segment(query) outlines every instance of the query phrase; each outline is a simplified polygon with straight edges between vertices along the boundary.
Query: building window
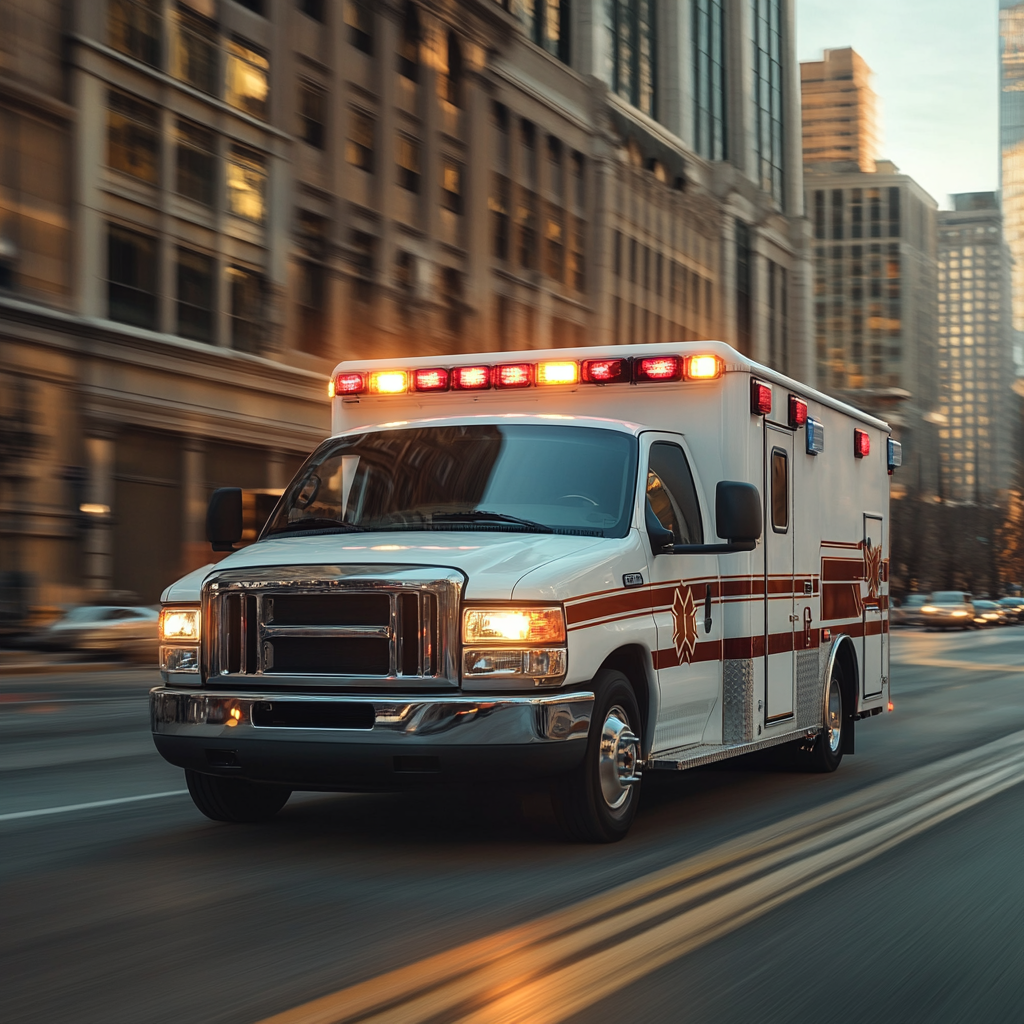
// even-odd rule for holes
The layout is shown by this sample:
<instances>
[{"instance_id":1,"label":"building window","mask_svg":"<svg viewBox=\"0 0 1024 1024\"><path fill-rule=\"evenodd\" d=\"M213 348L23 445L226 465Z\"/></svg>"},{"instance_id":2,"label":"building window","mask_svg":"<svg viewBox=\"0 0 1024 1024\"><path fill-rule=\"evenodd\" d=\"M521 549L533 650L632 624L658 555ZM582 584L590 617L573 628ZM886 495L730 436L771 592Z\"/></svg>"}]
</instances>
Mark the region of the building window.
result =
<instances>
[{"instance_id":1,"label":"building window","mask_svg":"<svg viewBox=\"0 0 1024 1024\"><path fill-rule=\"evenodd\" d=\"M564 227L559 217L550 215L546 218L545 233L545 270L548 277L560 282L564 279Z\"/></svg>"},{"instance_id":2,"label":"building window","mask_svg":"<svg viewBox=\"0 0 1024 1024\"><path fill-rule=\"evenodd\" d=\"M509 226L509 184L507 179L499 175L494 175L492 179L492 188L488 203L491 214L493 239L493 253L496 259L507 260L509 256L510 233Z\"/></svg>"},{"instance_id":3,"label":"building window","mask_svg":"<svg viewBox=\"0 0 1024 1024\"><path fill-rule=\"evenodd\" d=\"M572 247L570 253L570 283L577 292L586 292L585 235L582 225L577 227L572 234Z\"/></svg>"},{"instance_id":4,"label":"building window","mask_svg":"<svg viewBox=\"0 0 1024 1024\"><path fill-rule=\"evenodd\" d=\"M303 260L299 266L300 279L299 284L299 326L298 349L313 355L326 355L326 273L323 264Z\"/></svg>"},{"instance_id":5,"label":"building window","mask_svg":"<svg viewBox=\"0 0 1024 1024\"><path fill-rule=\"evenodd\" d=\"M462 214L463 210L462 183L462 169L461 165L445 157L442 162L442 192L441 203L443 208L455 214Z\"/></svg>"},{"instance_id":6,"label":"building window","mask_svg":"<svg viewBox=\"0 0 1024 1024\"><path fill-rule=\"evenodd\" d=\"M356 306L361 307L363 312L372 302L373 294L372 290L375 260L376 239L368 233L356 230L352 234L353 260L355 272L353 283L353 297Z\"/></svg>"},{"instance_id":7,"label":"building window","mask_svg":"<svg viewBox=\"0 0 1024 1024\"><path fill-rule=\"evenodd\" d=\"M696 0L693 4L693 57L694 83L695 148L699 154L710 160L719 161L727 158L724 17L724 0Z\"/></svg>"},{"instance_id":8,"label":"building window","mask_svg":"<svg viewBox=\"0 0 1024 1024\"><path fill-rule=\"evenodd\" d=\"M208 206L215 205L215 138L214 133L193 123L178 119L176 127L177 152L176 157L176 191L180 194Z\"/></svg>"},{"instance_id":9,"label":"building window","mask_svg":"<svg viewBox=\"0 0 1024 1024\"><path fill-rule=\"evenodd\" d=\"M235 2L259 15L264 16L264 0L235 0Z\"/></svg>"},{"instance_id":10,"label":"building window","mask_svg":"<svg viewBox=\"0 0 1024 1024\"><path fill-rule=\"evenodd\" d=\"M218 92L218 52L216 28L213 24L187 11L178 9L177 14L177 23L172 56L172 73L176 78L205 93L212 95Z\"/></svg>"},{"instance_id":11,"label":"building window","mask_svg":"<svg viewBox=\"0 0 1024 1024\"><path fill-rule=\"evenodd\" d=\"M158 0L110 0L108 11L108 35L112 48L157 68L160 62L161 5Z\"/></svg>"},{"instance_id":12,"label":"building window","mask_svg":"<svg viewBox=\"0 0 1024 1024\"><path fill-rule=\"evenodd\" d=\"M251 44L236 40L229 40L227 46L226 101L232 106L257 118L266 120L268 112L269 80L269 61L267 57L252 48Z\"/></svg>"},{"instance_id":13,"label":"building window","mask_svg":"<svg viewBox=\"0 0 1024 1024\"><path fill-rule=\"evenodd\" d=\"M518 262L520 267L530 270L536 268L537 254L537 234L536 201L532 195L527 193L521 195L517 208L516 215L518 242Z\"/></svg>"},{"instance_id":14,"label":"building window","mask_svg":"<svg viewBox=\"0 0 1024 1024\"><path fill-rule=\"evenodd\" d=\"M245 268L233 266L229 268L231 308L230 319L231 324L230 341L231 347L237 350L257 354L263 346L264 302L265 291L262 275Z\"/></svg>"},{"instance_id":15,"label":"building window","mask_svg":"<svg viewBox=\"0 0 1024 1024\"><path fill-rule=\"evenodd\" d=\"M750 232L748 225L741 221L736 221L736 302L737 346L742 354L749 354L751 350L752 306L752 258ZM699 304L699 293L695 287L694 306Z\"/></svg>"},{"instance_id":16,"label":"building window","mask_svg":"<svg viewBox=\"0 0 1024 1024\"><path fill-rule=\"evenodd\" d=\"M833 240L842 240L844 236L843 189L833 189L831 195L831 208L832 230L831 236Z\"/></svg>"},{"instance_id":17,"label":"building window","mask_svg":"<svg viewBox=\"0 0 1024 1024\"><path fill-rule=\"evenodd\" d=\"M450 104L456 107L462 107L463 67L461 49L454 32L449 32L447 39L447 64L445 69L439 72L437 82L438 94Z\"/></svg>"},{"instance_id":18,"label":"building window","mask_svg":"<svg viewBox=\"0 0 1024 1024\"><path fill-rule=\"evenodd\" d=\"M754 35L753 47L754 75L755 150L757 163L757 180L761 189L772 196L778 205L783 206L783 140L781 47L782 43L782 0L751 0Z\"/></svg>"},{"instance_id":19,"label":"building window","mask_svg":"<svg viewBox=\"0 0 1024 1024\"><path fill-rule=\"evenodd\" d=\"M413 4L407 4L402 26L398 50L398 71L404 77L413 82L418 82L420 30L419 20Z\"/></svg>"},{"instance_id":20,"label":"building window","mask_svg":"<svg viewBox=\"0 0 1024 1024\"><path fill-rule=\"evenodd\" d=\"M213 308L214 304L214 261L209 257L185 248L177 248L177 334L183 337L210 343L214 336Z\"/></svg>"},{"instance_id":21,"label":"building window","mask_svg":"<svg viewBox=\"0 0 1024 1024\"><path fill-rule=\"evenodd\" d=\"M572 188L572 199L575 210L582 213L585 207L585 180L584 175L585 163L583 155L574 151L571 160Z\"/></svg>"},{"instance_id":22,"label":"building window","mask_svg":"<svg viewBox=\"0 0 1024 1024\"><path fill-rule=\"evenodd\" d=\"M609 84L613 91L644 113L652 117L657 117L655 86L655 6L653 0L605 0L605 27L609 39L611 58L609 73Z\"/></svg>"},{"instance_id":23,"label":"building window","mask_svg":"<svg viewBox=\"0 0 1024 1024\"><path fill-rule=\"evenodd\" d=\"M522 0L519 10L525 33L531 40L565 63L570 62L569 29L571 12L570 7L570 0Z\"/></svg>"},{"instance_id":24,"label":"building window","mask_svg":"<svg viewBox=\"0 0 1024 1024\"><path fill-rule=\"evenodd\" d=\"M404 250L398 250L396 254L395 267L395 281L399 288L408 295L412 295L415 290L416 264L415 256Z\"/></svg>"},{"instance_id":25,"label":"building window","mask_svg":"<svg viewBox=\"0 0 1024 1024\"><path fill-rule=\"evenodd\" d=\"M266 162L263 156L253 151L237 146L232 146L227 160L226 167L228 209L231 213L257 223L262 223L266 213L267 174Z\"/></svg>"},{"instance_id":26,"label":"building window","mask_svg":"<svg viewBox=\"0 0 1024 1024\"><path fill-rule=\"evenodd\" d=\"M374 138L375 122L371 117L357 110L350 110L349 131L346 143L346 159L348 163L364 171L372 173L374 165Z\"/></svg>"},{"instance_id":27,"label":"building window","mask_svg":"<svg viewBox=\"0 0 1024 1024\"><path fill-rule=\"evenodd\" d=\"M537 178L536 131L532 122L524 119L520 123L521 180L532 190L536 188Z\"/></svg>"},{"instance_id":28,"label":"building window","mask_svg":"<svg viewBox=\"0 0 1024 1024\"><path fill-rule=\"evenodd\" d=\"M396 144L396 160L398 171L398 184L403 188L414 193L418 193L420 184L420 148L418 142L399 134Z\"/></svg>"},{"instance_id":29,"label":"building window","mask_svg":"<svg viewBox=\"0 0 1024 1024\"><path fill-rule=\"evenodd\" d=\"M900 237L901 232L900 203L900 191L899 187L890 187L888 191L889 237L893 238Z\"/></svg>"},{"instance_id":30,"label":"building window","mask_svg":"<svg viewBox=\"0 0 1024 1024\"><path fill-rule=\"evenodd\" d=\"M323 90L308 83L300 83L299 90L301 137L306 143L315 148L323 149L325 144L325 94Z\"/></svg>"},{"instance_id":31,"label":"building window","mask_svg":"<svg viewBox=\"0 0 1024 1024\"><path fill-rule=\"evenodd\" d=\"M159 183L159 112L156 106L119 91L110 90L108 94L108 165L112 168L153 184Z\"/></svg>"},{"instance_id":32,"label":"building window","mask_svg":"<svg viewBox=\"0 0 1024 1024\"><path fill-rule=\"evenodd\" d=\"M157 243L156 238L113 225L108 225L108 315L111 320L155 331L157 324Z\"/></svg>"},{"instance_id":33,"label":"building window","mask_svg":"<svg viewBox=\"0 0 1024 1024\"><path fill-rule=\"evenodd\" d=\"M863 190L859 188L855 188L851 190L851 238L856 239L860 239L864 237L863 230Z\"/></svg>"},{"instance_id":34,"label":"building window","mask_svg":"<svg viewBox=\"0 0 1024 1024\"><path fill-rule=\"evenodd\" d=\"M325 0L299 0L298 6L300 11L317 22L323 23L325 20Z\"/></svg>"},{"instance_id":35,"label":"building window","mask_svg":"<svg viewBox=\"0 0 1024 1024\"><path fill-rule=\"evenodd\" d=\"M509 125L509 115L507 107L499 103L492 103L493 122L496 130L496 156L498 169L506 174L510 173L510 148Z\"/></svg>"},{"instance_id":36,"label":"building window","mask_svg":"<svg viewBox=\"0 0 1024 1024\"><path fill-rule=\"evenodd\" d=\"M345 20L349 43L355 48L369 55L373 54L373 15L371 10L363 3L353 0L345 0Z\"/></svg>"},{"instance_id":37,"label":"building window","mask_svg":"<svg viewBox=\"0 0 1024 1024\"><path fill-rule=\"evenodd\" d=\"M462 275L456 268L446 267L442 269L441 280L441 289L444 308L445 326L448 333L457 338L461 336L463 327L463 290Z\"/></svg>"},{"instance_id":38,"label":"building window","mask_svg":"<svg viewBox=\"0 0 1024 1024\"><path fill-rule=\"evenodd\" d=\"M561 141L552 136L548 136L548 165L549 189L560 204L564 202L564 172Z\"/></svg>"}]
</instances>

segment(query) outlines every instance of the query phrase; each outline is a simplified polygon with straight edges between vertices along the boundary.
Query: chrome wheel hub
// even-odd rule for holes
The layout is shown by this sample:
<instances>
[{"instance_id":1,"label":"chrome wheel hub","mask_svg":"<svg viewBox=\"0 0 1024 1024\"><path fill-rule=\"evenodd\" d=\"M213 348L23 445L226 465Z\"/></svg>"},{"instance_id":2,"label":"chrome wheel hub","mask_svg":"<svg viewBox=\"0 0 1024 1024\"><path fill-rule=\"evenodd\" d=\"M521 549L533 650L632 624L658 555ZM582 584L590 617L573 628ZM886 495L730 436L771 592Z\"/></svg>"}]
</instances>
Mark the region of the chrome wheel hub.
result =
<instances>
[{"instance_id":1,"label":"chrome wheel hub","mask_svg":"<svg viewBox=\"0 0 1024 1024\"><path fill-rule=\"evenodd\" d=\"M621 706L616 705L609 709L602 727L599 754L599 776L602 794L607 806L613 810L618 810L628 802L633 787L639 780L640 740L631 728L627 715Z\"/></svg>"},{"instance_id":2,"label":"chrome wheel hub","mask_svg":"<svg viewBox=\"0 0 1024 1024\"><path fill-rule=\"evenodd\" d=\"M842 716L842 700L840 688L835 679L830 678L826 709L826 718L827 740L830 751L834 754L838 752L841 746Z\"/></svg>"}]
</instances>

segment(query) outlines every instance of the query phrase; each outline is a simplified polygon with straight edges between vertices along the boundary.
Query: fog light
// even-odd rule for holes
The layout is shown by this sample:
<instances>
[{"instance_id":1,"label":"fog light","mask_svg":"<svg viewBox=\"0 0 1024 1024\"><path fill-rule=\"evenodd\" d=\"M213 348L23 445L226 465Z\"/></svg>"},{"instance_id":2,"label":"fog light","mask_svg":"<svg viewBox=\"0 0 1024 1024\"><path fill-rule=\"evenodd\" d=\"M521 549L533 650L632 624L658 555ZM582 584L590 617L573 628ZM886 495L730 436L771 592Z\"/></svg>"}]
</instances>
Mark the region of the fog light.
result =
<instances>
[{"instance_id":1,"label":"fog light","mask_svg":"<svg viewBox=\"0 0 1024 1024\"><path fill-rule=\"evenodd\" d=\"M160 651L160 667L163 672L199 673L199 652L197 647L177 647L161 646Z\"/></svg>"},{"instance_id":2,"label":"fog light","mask_svg":"<svg viewBox=\"0 0 1024 1024\"><path fill-rule=\"evenodd\" d=\"M534 649L465 650L463 656L463 676L472 678L491 677L526 677L539 680L549 680L564 676L566 671L566 652L564 648Z\"/></svg>"}]
</instances>

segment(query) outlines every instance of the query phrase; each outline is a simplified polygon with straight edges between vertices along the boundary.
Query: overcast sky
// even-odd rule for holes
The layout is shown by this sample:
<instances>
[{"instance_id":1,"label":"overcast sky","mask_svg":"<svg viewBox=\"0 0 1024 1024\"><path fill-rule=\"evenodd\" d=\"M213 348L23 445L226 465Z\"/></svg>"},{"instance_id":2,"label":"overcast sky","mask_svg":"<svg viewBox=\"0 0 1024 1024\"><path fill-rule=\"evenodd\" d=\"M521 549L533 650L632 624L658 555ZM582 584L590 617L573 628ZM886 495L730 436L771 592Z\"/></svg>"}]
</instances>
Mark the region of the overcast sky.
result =
<instances>
[{"instance_id":1,"label":"overcast sky","mask_svg":"<svg viewBox=\"0 0 1024 1024\"><path fill-rule=\"evenodd\" d=\"M796 0L798 59L820 59L823 49L853 46L875 72L874 87L880 98L882 136L881 157L891 159L903 172L912 176L946 209L949 193L994 190L998 185L998 0Z\"/></svg>"}]
</instances>

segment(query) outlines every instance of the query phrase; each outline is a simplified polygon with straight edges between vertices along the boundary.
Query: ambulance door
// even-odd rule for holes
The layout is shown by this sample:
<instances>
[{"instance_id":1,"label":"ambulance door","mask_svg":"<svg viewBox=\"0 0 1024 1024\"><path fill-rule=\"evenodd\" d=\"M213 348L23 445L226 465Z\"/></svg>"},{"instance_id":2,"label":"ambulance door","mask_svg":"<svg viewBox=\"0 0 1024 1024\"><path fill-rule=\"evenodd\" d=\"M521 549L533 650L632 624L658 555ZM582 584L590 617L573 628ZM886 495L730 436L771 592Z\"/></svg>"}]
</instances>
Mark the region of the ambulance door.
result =
<instances>
[{"instance_id":1,"label":"ambulance door","mask_svg":"<svg viewBox=\"0 0 1024 1024\"><path fill-rule=\"evenodd\" d=\"M884 519L880 516L865 513L863 542L864 560L864 580L862 584L863 620L862 659L863 673L862 692L864 698L881 695L885 658L883 626L884 617L882 596L883 559L885 550Z\"/></svg>"},{"instance_id":2,"label":"ambulance door","mask_svg":"<svg viewBox=\"0 0 1024 1024\"><path fill-rule=\"evenodd\" d=\"M660 699L652 750L660 752L700 743L720 691L723 632L717 555L654 553L648 536L650 578L658 647L654 660L660 688ZM672 532L674 544L712 543L717 539L707 506L702 509L699 486L681 435L644 433L644 476L646 483L646 514L655 516L663 528Z\"/></svg>"},{"instance_id":3,"label":"ambulance door","mask_svg":"<svg viewBox=\"0 0 1024 1024\"><path fill-rule=\"evenodd\" d=\"M765 684L764 715L766 724L792 716L794 712L795 658L794 653L794 633L797 627L797 619L794 580L793 466L794 438L792 430L765 423L765 486L767 522L764 532L765 564Z\"/></svg>"}]
</instances>

